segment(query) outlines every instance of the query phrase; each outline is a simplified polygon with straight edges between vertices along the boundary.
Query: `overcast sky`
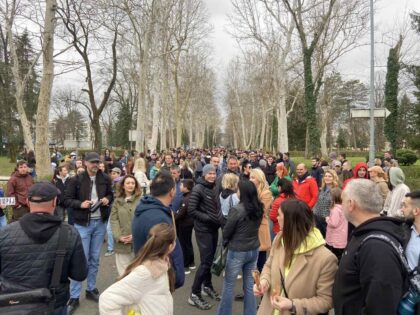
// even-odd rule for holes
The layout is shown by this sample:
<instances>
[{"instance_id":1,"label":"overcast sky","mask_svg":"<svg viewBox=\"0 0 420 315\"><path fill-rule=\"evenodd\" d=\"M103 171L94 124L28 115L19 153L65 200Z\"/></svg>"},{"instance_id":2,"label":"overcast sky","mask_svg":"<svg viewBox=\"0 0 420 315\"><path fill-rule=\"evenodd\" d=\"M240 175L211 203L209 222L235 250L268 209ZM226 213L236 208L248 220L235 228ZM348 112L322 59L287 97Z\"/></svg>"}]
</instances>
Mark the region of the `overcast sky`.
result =
<instances>
[{"instance_id":1,"label":"overcast sky","mask_svg":"<svg viewBox=\"0 0 420 315\"><path fill-rule=\"evenodd\" d=\"M389 38L395 38L404 23L408 18L408 13L414 10L420 13L420 0L377 0L375 7L376 11L375 20L375 41L377 42L375 55L377 59L375 63L378 70L383 68L386 64L387 53L390 47L379 43L386 41L392 43ZM214 29L210 39L213 45L214 53L213 61L214 67L221 81L225 73L226 67L232 57L239 53L235 39L230 36L226 31L229 26L227 14L232 12L230 0L204 0L208 9L211 23ZM369 78L370 52L369 47L360 47L349 53L341 58L338 63L338 69L346 79L360 79L367 82ZM369 37L364 41L368 42Z\"/></svg>"}]
</instances>

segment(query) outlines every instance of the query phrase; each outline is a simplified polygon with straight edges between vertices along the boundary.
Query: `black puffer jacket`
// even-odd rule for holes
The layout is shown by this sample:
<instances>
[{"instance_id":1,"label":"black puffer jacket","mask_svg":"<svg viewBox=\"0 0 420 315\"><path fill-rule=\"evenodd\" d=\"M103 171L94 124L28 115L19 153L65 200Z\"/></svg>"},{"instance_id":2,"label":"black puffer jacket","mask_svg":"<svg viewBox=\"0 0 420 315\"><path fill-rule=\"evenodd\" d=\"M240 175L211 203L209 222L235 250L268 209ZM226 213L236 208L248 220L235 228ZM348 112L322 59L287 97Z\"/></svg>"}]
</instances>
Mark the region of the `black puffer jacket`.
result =
<instances>
[{"instance_id":1,"label":"black puffer jacket","mask_svg":"<svg viewBox=\"0 0 420 315\"><path fill-rule=\"evenodd\" d=\"M189 198L188 213L194 220L194 229L199 232L210 233L217 231L223 221L223 217L218 204L215 189L215 184L207 182L201 176L197 181L197 185L193 189Z\"/></svg>"},{"instance_id":2,"label":"black puffer jacket","mask_svg":"<svg viewBox=\"0 0 420 315\"><path fill-rule=\"evenodd\" d=\"M0 275L7 283L16 284L32 289L49 287L58 243L59 229L60 224L64 224L68 232L68 236L66 248L66 253L62 271L60 285L56 292L56 299L55 308L64 306L69 298L69 278L79 281L83 281L87 276L87 265L80 236L76 229L73 227L61 222L60 218L47 214L37 214L31 213L24 216L20 221L8 225L0 230Z\"/></svg>"},{"instance_id":3,"label":"black puffer jacket","mask_svg":"<svg viewBox=\"0 0 420 315\"><path fill-rule=\"evenodd\" d=\"M254 220L250 219L247 214L243 204L240 203L230 209L226 223L223 229L223 233L224 245L228 244L227 245L229 250L238 251L247 251L254 250L259 248L260 244L258 236L259 226L260 226L262 217L260 219Z\"/></svg>"},{"instance_id":4,"label":"black puffer jacket","mask_svg":"<svg viewBox=\"0 0 420 315\"><path fill-rule=\"evenodd\" d=\"M75 176L70 179L65 193L64 202L64 207L73 209L74 222L79 225L88 226L90 219L90 210L86 209L80 208L82 202L86 200L90 200L91 194L91 180L86 171L83 174ZM110 177L99 170L96 175L96 180L95 180L98 197L99 200L105 197L109 200L109 204L111 204L113 200L112 183ZM101 217L104 222L109 218L109 206L102 206L100 209Z\"/></svg>"},{"instance_id":5,"label":"black puffer jacket","mask_svg":"<svg viewBox=\"0 0 420 315\"><path fill-rule=\"evenodd\" d=\"M388 236L395 243L404 246L410 238L402 220L388 217L378 217L366 221L354 229L352 237L345 250L341 259L339 268L336 274L333 290L334 313L338 315L372 314L370 315L397 314L397 308L402 296L406 292L405 283L406 272L395 249L383 241L375 239L370 240L360 246L363 239L372 234L382 234Z\"/></svg>"},{"instance_id":6,"label":"black puffer jacket","mask_svg":"<svg viewBox=\"0 0 420 315\"><path fill-rule=\"evenodd\" d=\"M60 190L61 194L60 194L58 203L60 206L64 206L65 192L69 183L70 179L70 177L68 177L64 178L64 179L57 175L53 180L54 185Z\"/></svg>"}]
</instances>

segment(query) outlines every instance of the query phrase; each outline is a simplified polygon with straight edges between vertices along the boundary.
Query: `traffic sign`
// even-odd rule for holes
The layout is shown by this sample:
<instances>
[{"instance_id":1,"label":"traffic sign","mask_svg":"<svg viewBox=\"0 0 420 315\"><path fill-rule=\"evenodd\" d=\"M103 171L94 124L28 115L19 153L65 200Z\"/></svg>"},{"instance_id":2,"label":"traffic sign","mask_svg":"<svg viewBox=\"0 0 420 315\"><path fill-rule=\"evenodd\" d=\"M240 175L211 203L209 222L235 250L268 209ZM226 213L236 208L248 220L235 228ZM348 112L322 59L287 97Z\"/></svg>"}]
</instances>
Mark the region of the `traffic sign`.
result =
<instances>
[{"instance_id":1,"label":"traffic sign","mask_svg":"<svg viewBox=\"0 0 420 315\"><path fill-rule=\"evenodd\" d=\"M351 109L351 118L369 118L370 116L370 109ZM387 108L375 108L374 111L374 117L377 118L384 118L388 117L391 113Z\"/></svg>"}]
</instances>

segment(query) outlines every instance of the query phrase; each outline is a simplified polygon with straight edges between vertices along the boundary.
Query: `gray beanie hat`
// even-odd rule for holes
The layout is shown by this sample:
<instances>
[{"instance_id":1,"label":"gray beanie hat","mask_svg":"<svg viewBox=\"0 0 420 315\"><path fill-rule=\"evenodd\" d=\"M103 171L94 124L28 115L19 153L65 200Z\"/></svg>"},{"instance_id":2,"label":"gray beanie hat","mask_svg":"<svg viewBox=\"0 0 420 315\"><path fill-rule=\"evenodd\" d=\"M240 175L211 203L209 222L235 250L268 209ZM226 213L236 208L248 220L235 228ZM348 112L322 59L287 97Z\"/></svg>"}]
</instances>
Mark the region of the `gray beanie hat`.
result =
<instances>
[{"instance_id":1,"label":"gray beanie hat","mask_svg":"<svg viewBox=\"0 0 420 315\"><path fill-rule=\"evenodd\" d=\"M207 175L208 173L214 171L212 172L216 172L216 171L215 167L211 164L206 164L203 168L202 175L203 177Z\"/></svg>"}]
</instances>

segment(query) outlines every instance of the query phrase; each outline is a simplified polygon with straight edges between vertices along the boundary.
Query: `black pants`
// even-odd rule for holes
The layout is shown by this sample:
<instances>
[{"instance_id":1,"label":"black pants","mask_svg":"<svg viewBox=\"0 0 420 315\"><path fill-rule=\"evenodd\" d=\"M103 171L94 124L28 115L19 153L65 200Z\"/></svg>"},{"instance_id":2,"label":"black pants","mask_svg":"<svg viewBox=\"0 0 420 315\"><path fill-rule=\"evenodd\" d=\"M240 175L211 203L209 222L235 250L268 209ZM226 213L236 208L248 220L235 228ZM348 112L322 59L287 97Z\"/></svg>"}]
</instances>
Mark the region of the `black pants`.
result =
<instances>
[{"instance_id":1,"label":"black pants","mask_svg":"<svg viewBox=\"0 0 420 315\"><path fill-rule=\"evenodd\" d=\"M259 253L257 263L257 268L259 272L261 272L264 266L267 259L267 251L259 251Z\"/></svg>"},{"instance_id":2,"label":"black pants","mask_svg":"<svg viewBox=\"0 0 420 315\"><path fill-rule=\"evenodd\" d=\"M184 263L184 267L186 268L192 265L194 265L194 254L192 242L192 236L193 224L189 225L178 224L177 227L177 235L180 242L183 253Z\"/></svg>"},{"instance_id":3,"label":"black pants","mask_svg":"<svg viewBox=\"0 0 420 315\"><path fill-rule=\"evenodd\" d=\"M316 226L320 231L324 238L325 240L326 236L326 230L327 226L326 219L320 216L316 215L315 214L315 218Z\"/></svg>"},{"instance_id":4,"label":"black pants","mask_svg":"<svg viewBox=\"0 0 420 315\"><path fill-rule=\"evenodd\" d=\"M192 293L196 295L201 295L201 291L202 285L208 287L213 288L211 277L211 271L210 273L212 262L213 262L217 246L218 238L218 231L210 233L196 232L195 233L196 239L200 254L200 264L197 270L194 280L192 288Z\"/></svg>"}]
</instances>

